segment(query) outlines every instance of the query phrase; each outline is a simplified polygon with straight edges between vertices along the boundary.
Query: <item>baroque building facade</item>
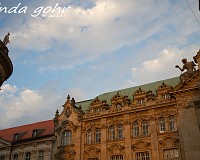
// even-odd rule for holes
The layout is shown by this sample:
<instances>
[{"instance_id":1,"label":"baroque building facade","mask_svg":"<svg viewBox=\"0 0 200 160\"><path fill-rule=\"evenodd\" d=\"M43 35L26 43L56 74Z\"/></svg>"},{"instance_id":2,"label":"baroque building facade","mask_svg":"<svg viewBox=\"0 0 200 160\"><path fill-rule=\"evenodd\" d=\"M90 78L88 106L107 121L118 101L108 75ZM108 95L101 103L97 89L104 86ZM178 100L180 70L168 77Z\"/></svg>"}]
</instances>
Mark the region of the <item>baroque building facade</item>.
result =
<instances>
[{"instance_id":1,"label":"baroque building facade","mask_svg":"<svg viewBox=\"0 0 200 160\"><path fill-rule=\"evenodd\" d=\"M75 100L68 95L66 101L60 114L57 109L54 119L44 123L52 129L48 137L41 136L36 139L30 136L26 141L17 141L13 143L12 138L15 138L15 132L10 132L10 140L4 136L0 130L0 160L14 159L14 153L20 153L22 159L27 160L37 159L40 160L46 159L57 160L199 160L200 150L200 77L199 73L200 67L200 50L194 58L194 62L188 62L183 58L183 68L177 66L181 71L186 70L181 76L151 83L111 92L105 93L98 96L93 99L79 102L75 102ZM46 147L48 151L48 157L38 157L39 151ZM25 157L28 151L32 157ZM39 147L39 142L43 143L43 147ZM29 143L29 149L25 149L28 145ZM20 135L22 140L24 135ZM47 141L49 145L47 148Z\"/></svg>"},{"instance_id":2,"label":"baroque building facade","mask_svg":"<svg viewBox=\"0 0 200 160\"><path fill-rule=\"evenodd\" d=\"M195 62L189 62L185 59L182 60L183 64L183 68L177 67L182 71L187 70L181 76L165 80L121 90L102 94L93 99L76 103L74 99L68 96L61 113L57 111L54 118L55 128L55 134L56 138L53 147L53 160L141 160L199 160L200 150L200 77L199 73L200 65L200 52L197 52L197 56L193 57Z\"/></svg>"}]
</instances>

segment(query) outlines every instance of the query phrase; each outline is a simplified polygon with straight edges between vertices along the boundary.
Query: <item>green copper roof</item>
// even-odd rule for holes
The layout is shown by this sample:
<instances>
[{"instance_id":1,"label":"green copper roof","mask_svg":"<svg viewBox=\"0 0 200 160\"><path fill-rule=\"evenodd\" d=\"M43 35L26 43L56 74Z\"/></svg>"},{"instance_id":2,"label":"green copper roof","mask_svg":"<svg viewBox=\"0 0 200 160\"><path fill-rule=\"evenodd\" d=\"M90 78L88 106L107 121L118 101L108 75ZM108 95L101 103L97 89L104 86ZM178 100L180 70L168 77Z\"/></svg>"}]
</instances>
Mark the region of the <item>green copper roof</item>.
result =
<instances>
[{"instance_id":1,"label":"green copper roof","mask_svg":"<svg viewBox=\"0 0 200 160\"><path fill-rule=\"evenodd\" d=\"M132 95L135 91L139 89L139 86L142 90L149 91L149 90L153 91L154 94L156 94L156 90L160 84L161 85L163 81L164 83L173 87L174 87L181 82L180 81L179 77L175 77L175 78L168 79L155 82L146 84L133 87L128 88L115 91L111 92L104 93L98 96L97 96L99 100L105 100L110 106L111 102L111 98L118 93L123 96L128 96L132 102L133 99L133 97ZM93 99L90 99L92 100L88 100L79 102L76 103L77 107L80 105L82 106L82 110L85 112L90 107L90 103L91 103ZM96 98L95 96L94 100Z\"/></svg>"}]
</instances>

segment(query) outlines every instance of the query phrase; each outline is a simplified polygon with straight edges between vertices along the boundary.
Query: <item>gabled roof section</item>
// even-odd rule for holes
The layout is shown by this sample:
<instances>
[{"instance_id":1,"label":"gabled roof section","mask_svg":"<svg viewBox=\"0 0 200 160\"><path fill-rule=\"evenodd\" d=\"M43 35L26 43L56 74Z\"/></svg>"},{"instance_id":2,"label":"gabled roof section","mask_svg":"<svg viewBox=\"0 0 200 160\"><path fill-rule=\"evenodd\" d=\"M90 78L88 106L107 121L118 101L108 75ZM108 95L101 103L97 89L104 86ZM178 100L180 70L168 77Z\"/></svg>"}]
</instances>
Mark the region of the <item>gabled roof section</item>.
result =
<instances>
[{"instance_id":1,"label":"gabled roof section","mask_svg":"<svg viewBox=\"0 0 200 160\"><path fill-rule=\"evenodd\" d=\"M155 96L156 95L157 95L156 91L158 87L159 86L164 82L166 84L170 86L174 87L180 83L180 79L179 77L175 77L173 78L167 79L151 83L140 85L133 87L128 88L115 91L111 92L103 93L105 94L98 95L98 99L103 101L107 101L108 104L111 105L111 100L114 95L120 94L122 96L128 96L128 97L132 102L133 98L132 94L139 89L139 87L143 89L141 90L147 91L151 90ZM76 103L77 106L81 105L84 112L88 109L90 108L90 104L93 100L92 98L91 100L90 100L79 102ZM95 96L94 100L95 98L96 98Z\"/></svg>"},{"instance_id":2,"label":"gabled roof section","mask_svg":"<svg viewBox=\"0 0 200 160\"><path fill-rule=\"evenodd\" d=\"M10 128L2 130L0 130L0 135L1 139L5 140L6 141L12 142L15 134L19 134L24 133L23 136L19 137L18 141L19 140L24 140L34 138L32 137L33 133L33 130L43 130L37 137L49 136L54 134L54 124L53 120L46 120L48 121L36 122L38 123L29 124L21 126Z\"/></svg>"}]
</instances>

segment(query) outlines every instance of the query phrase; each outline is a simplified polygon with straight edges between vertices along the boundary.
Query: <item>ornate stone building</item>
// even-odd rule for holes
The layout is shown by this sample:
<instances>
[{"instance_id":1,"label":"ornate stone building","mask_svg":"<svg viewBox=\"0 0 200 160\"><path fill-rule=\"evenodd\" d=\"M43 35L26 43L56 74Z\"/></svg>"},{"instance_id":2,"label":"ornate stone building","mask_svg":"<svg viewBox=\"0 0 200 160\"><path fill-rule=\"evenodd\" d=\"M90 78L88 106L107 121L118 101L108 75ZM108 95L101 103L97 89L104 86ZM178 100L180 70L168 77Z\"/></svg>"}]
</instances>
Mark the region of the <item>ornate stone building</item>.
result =
<instances>
[{"instance_id":1,"label":"ornate stone building","mask_svg":"<svg viewBox=\"0 0 200 160\"><path fill-rule=\"evenodd\" d=\"M8 49L5 44L6 43L3 43L0 39L0 87L2 86L3 82L7 80L11 75L13 71L13 66L11 61L8 55L9 50Z\"/></svg>"},{"instance_id":2,"label":"ornate stone building","mask_svg":"<svg viewBox=\"0 0 200 160\"><path fill-rule=\"evenodd\" d=\"M176 66L182 71L187 70L181 76L138 86L102 94L93 99L80 102L75 102L74 98L68 96L61 113L57 110L53 121L49 121L51 128L54 128L54 136L51 129L49 137L39 137L35 139L29 135L28 139L14 143L15 133L21 133L22 137L25 132L22 128L17 132L10 132L10 140L3 136L0 130L1 144L0 151L0 160L5 160L2 157L7 155L7 159L14 159L13 155L18 154L25 160L30 160L34 159L43 160L45 157L38 157L39 151L42 150L46 153L53 153L45 159L58 160L199 160L200 150L200 77L199 73L200 67L200 51L194 58L194 62L188 62L183 58L183 68ZM26 153L30 153L31 157L26 157ZM30 133L35 130L31 127ZM36 126L35 129L41 129Z\"/></svg>"},{"instance_id":3,"label":"ornate stone building","mask_svg":"<svg viewBox=\"0 0 200 160\"><path fill-rule=\"evenodd\" d=\"M56 139L53 146L53 160L141 160L199 160L200 150L200 77L199 73L200 65L200 51L194 58L194 62L188 62L185 58L183 68L177 67L182 70L188 70L179 77L178 77L143 85L107 93L100 95L93 99L75 103L74 99L68 96L60 115L57 110L54 120L55 126L55 133ZM197 62L198 68L194 67Z\"/></svg>"},{"instance_id":4,"label":"ornate stone building","mask_svg":"<svg viewBox=\"0 0 200 160\"><path fill-rule=\"evenodd\" d=\"M54 122L51 120L47 120L49 121L45 121L27 125L1 130L0 131L0 160L51 160L52 158L52 144L55 138L54 135Z\"/></svg>"}]
</instances>

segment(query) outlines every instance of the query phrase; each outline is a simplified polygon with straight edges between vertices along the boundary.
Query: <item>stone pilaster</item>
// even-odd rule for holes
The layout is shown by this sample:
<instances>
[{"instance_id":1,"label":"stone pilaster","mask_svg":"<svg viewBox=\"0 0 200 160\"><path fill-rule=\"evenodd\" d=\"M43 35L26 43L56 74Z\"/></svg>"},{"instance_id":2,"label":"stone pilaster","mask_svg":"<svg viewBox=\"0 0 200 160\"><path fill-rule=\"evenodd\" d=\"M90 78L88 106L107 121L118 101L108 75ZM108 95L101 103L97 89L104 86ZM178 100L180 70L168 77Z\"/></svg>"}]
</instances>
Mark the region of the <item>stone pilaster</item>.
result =
<instances>
[{"instance_id":1,"label":"stone pilaster","mask_svg":"<svg viewBox=\"0 0 200 160\"><path fill-rule=\"evenodd\" d=\"M132 148L131 147L132 143L131 145L131 130L130 123L128 119L130 118L128 116L127 118L127 122L126 120L124 126L124 130L125 144L125 152L126 156L125 159L130 159L131 160L132 159L131 152Z\"/></svg>"},{"instance_id":2,"label":"stone pilaster","mask_svg":"<svg viewBox=\"0 0 200 160\"><path fill-rule=\"evenodd\" d=\"M150 126L151 140L152 148L152 152L151 159L154 160L159 160L159 154L158 141L157 132L157 128L156 123L154 118L153 117L149 119Z\"/></svg>"},{"instance_id":3,"label":"stone pilaster","mask_svg":"<svg viewBox=\"0 0 200 160\"><path fill-rule=\"evenodd\" d=\"M103 160L104 158L106 160L107 158L106 154L107 152L107 147L106 142L107 140L106 136L107 138L106 134L107 136L106 132L107 134L107 128L105 124L106 124L106 118L102 119L101 120L102 125L103 124L101 128L101 158L99 158Z\"/></svg>"}]
</instances>

